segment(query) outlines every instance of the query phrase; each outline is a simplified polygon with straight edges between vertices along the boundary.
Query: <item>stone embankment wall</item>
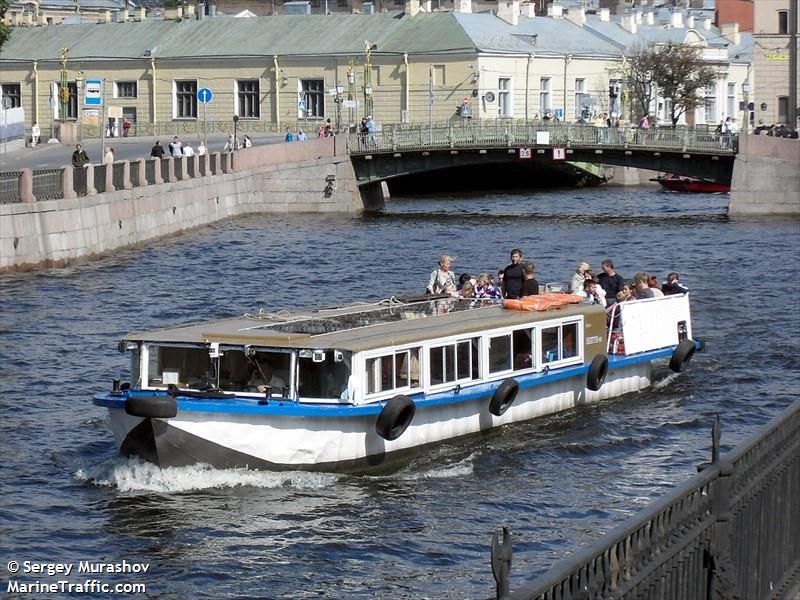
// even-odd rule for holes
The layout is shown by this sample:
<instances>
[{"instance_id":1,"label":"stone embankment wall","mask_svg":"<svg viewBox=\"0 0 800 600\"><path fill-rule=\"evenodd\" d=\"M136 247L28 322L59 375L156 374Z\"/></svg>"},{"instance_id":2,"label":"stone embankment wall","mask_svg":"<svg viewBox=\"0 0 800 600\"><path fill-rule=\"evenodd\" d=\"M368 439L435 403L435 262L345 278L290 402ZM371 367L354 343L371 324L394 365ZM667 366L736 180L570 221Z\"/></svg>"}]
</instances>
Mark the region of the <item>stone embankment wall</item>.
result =
<instances>
[{"instance_id":1,"label":"stone embankment wall","mask_svg":"<svg viewBox=\"0 0 800 600\"><path fill-rule=\"evenodd\" d=\"M341 143L329 138L301 143L277 144L252 148L235 153L231 162L223 161L229 172L74 198L0 205L0 271L14 271L64 265L79 259L101 255L123 247L134 245L227 218L252 213L323 212L357 213L363 208L350 160Z\"/></svg>"},{"instance_id":2,"label":"stone embankment wall","mask_svg":"<svg viewBox=\"0 0 800 600\"><path fill-rule=\"evenodd\" d=\"M751 215L789 215L800 216L800 140L753 135L742 135L739 139L739 152L735 161L729 203L729 216Z\"/></svg>"}]
</instances>

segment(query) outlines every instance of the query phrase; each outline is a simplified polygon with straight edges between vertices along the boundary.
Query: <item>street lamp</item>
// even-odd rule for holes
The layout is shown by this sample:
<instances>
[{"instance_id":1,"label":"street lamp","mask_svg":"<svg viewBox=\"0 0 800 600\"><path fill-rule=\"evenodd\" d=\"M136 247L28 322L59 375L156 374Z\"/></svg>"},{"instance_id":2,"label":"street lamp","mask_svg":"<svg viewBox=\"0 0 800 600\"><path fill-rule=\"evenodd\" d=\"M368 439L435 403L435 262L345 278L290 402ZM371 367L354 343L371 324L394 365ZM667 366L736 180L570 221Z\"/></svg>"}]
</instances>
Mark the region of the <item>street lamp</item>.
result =
<instances>
[{"instance_id":1,"label":"street lamp","mask_svg":"<svg viewBox=\"0 0 800 600\"><path fill-rule=\"evenodd\" d=\"M747 133L749 126L749 95L750 87L749 82L744 81L741 86L744 99L743 106L744 104L744 121L740 131L743 133Z\"/></svg>"},{"instance_id":2,"label":"street lamp","mask_svg":"<svg viewBox=\"0 0 800 600\"><path fill-rule=\"evenodd\" d=\"M238 125L239 118L238 114L233 116L234 128L234 135L233 142L232 146L233 146L231 151L236 151L238 148L237 125Z\"/></svg>"}]
</instances>

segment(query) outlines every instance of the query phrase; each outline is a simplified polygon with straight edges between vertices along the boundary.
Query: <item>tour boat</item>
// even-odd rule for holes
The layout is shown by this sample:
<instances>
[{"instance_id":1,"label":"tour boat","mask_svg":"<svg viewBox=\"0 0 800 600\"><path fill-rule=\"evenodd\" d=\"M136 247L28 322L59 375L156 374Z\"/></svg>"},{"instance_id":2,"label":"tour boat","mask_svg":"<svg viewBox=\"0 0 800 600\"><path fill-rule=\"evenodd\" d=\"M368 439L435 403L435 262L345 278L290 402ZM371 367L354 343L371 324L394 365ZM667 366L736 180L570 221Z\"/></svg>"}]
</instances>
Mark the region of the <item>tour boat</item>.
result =
<instances>
[{"instance_id":1,"label":"tour boat","mask_svg":"<svg viewBox=\"0 0 800 600\"><path fill-rule=\"evenodd\" d=\"M718 182L683 176L672 174L665 174L649 180L657 182L664 188L672 191L691 192L720 193L726 193L730 192L730 186Z\"/></svg>"},{"instance_id":2,"label":"tour boat","mask_svg":"<svg viewBox=\"0 0 800 600\"><path fill-rule=\"evenodd\" d=\"M115 379L111 390L94 396L94 405L108 408L113 433L122 455L140 457L163 467L205 463L214 467L283 470L363 471L386 467L397 459L432 444L641 390L650 385L652 364L662 359L681 372L701 343L693 340L688 294L619 303L609 314L604 307L581 303L578 297L561 293L549 293L515 302L462 299L439 296L411 297L322 309L255 313L232 318L126 335L118 348L132 355L129 384Z\"/></svg>"}]
</instances>

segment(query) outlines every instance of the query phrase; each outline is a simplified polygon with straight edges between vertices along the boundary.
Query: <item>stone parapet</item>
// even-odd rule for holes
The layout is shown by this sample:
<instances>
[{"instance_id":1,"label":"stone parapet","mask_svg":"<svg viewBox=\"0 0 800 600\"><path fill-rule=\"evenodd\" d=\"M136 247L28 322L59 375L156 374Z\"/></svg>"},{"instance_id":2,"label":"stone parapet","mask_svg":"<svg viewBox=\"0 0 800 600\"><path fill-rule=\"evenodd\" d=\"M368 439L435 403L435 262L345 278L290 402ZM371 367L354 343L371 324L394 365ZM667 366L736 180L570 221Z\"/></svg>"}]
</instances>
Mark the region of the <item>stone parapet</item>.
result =
<instances>
[{"instance_id":1,"label":"stone parapet","mask_svg":"<svg viewBox=\"0 0 800 600\"><path fill-rule=\"evenodd\" d=\"M789 215L800 216L800 144L799 140L776 138L765 136L744 135L740 137L739 153L734 164L733 176L729 204L729 216L755 215Z\"/></svg>"}]
</instances>

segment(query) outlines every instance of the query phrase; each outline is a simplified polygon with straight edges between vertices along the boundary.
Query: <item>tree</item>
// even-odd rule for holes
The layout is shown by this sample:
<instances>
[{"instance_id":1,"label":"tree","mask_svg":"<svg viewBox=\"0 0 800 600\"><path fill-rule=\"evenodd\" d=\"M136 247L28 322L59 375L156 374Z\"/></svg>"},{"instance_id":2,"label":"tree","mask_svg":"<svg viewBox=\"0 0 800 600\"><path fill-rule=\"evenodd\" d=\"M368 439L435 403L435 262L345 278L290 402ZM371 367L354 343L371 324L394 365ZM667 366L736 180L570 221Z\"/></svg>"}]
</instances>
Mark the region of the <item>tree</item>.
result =
<instances>
[{"instance_id":1,"label":"tree","mask_svg":"<svg viewBox=\"0 0 800 600\"><path fill-rule=\"evenodd\" d=\"M6 13L9 7L9 0L0 0L0 50L11 35L11 29L4 21Z\"/></svg>"},{"instance_id":2,"label":"tree","mask_svg":"<svg viewBox=\"0 0 800 600\"><path fill-rule=\"evenodd\" d=\"M704 96L701 92L716 82L716 74L713 68L703 63L701 47L671 42L666 44L637 49L628 57L629 71L629 81L635 108L641 108L643 114L647 113L657 91L660 96L670 100L670 118L674 127L683 114L700 106L705 102Z\"/></svg>"}]
</instances>

